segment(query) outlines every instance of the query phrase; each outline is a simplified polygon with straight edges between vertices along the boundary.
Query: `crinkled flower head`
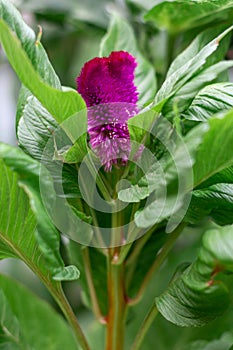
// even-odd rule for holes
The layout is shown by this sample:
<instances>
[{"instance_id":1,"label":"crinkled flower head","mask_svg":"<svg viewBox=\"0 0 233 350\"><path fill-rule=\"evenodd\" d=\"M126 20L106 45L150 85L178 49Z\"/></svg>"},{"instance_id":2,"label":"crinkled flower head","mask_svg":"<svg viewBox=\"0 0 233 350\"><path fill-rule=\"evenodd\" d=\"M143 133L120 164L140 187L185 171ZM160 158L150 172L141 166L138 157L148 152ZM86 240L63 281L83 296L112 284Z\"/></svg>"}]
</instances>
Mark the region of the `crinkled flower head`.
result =
<instances>
[{"instance_id":1,"label":"crinkled flower head","mask_svg":"<svg viewBox=\"0 0 233 350\"><path fill-rule=\"evenodd\" d=\"M90 145L100 159L101 163L104 165L105 171L111 171L113 164L117 164L120 159L122 164L126 164L128 160L130 152L130 138L127 123L128 119L137 113L137 107L138 95L134 80L135 69L137 65L135 58L127 52L120 51L118 52L112 52L109 57L95 58L85 63L77 80L77 89L87 104L88 110L88 131L90 138Z\"/></svg>"}]
</instances>

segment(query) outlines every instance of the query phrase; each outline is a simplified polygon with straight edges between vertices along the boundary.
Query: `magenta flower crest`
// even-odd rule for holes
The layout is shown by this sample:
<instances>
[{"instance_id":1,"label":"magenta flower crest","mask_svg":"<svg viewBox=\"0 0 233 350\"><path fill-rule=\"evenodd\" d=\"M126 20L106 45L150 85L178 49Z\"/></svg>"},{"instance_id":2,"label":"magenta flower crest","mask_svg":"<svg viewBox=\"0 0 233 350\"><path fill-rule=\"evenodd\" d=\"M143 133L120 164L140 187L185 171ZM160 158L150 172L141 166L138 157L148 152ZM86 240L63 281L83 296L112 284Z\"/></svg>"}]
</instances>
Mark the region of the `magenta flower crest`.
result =
<instances>
[{"instance_id":1,"label":"magenta flower crest","mask_svg":"<svg viewBox=\"0 0 233 350\"><path fill-rule=\"evenodd\" d=\"M134 75L137 64L135 58L127 52L120 51L118 52L112 52L109 57L99 58L95 58L85 63L77 80L77 89L87 104L88 110L88 131L90 138L90 144L104 166L106 171L111 171L113 164L117 164L119 159L123 165L127 163L131 149L130 144L130 138L127 124L127 120L139 111L137 108L138 95L136 87L134 84Z\"/></svg>"}]
</instances>

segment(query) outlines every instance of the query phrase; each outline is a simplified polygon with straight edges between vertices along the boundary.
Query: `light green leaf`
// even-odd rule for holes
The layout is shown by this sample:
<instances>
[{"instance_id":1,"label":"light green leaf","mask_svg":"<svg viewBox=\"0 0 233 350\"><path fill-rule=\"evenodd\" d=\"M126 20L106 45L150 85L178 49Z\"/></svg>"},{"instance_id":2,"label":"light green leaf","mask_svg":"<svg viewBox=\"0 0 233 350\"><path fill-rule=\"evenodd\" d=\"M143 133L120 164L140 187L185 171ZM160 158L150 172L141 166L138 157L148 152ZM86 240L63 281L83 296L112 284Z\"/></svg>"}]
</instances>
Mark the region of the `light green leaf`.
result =
<instances>
[{"instance_id":1,"label":"light green leaf","mask_svg":"<svg viewBox=\"0 0 233 350\"><path fill-rule=\"evenodd\" d=\"M206 121L210 118L215 114L219 112L223 112L229 110L233 107L233 83L221 83L209 85L203 89L198 93L190 106L183 116L186 119L198 121Z\"/></svg>"},{"instance_id":2,"label":"light green leaf","mask_svg":"<svg viewBox=\"0 0 233 350\"><path fill-rule=\"evenodd\" d=\"M1 221L2 226L1 230L2 236L2 241L7 248L7 253L17 257L21 259L30 266L35 273L38 268L44 271L44 264L54 277L63 273L64 279L77 279L78 272L73 269L73 275L64 268L64 263L60 255L59 246L60 248L60 238L58 232L47 213L42 201L40 194L40 187L42 183L47 190L47 199L51 204L51 208L54 207L55 193L50 175L39 163L23 153L21 150L8 145L0 144L1 174L2 178L1 203L1 214L3 218ZM37 232L37 239L39 243L40 250L43 252L43 256L47 263L41 261L41 255L39 251L36 253L37 244L35 238L35 232ZM24 189L30 199L30 203L32 210L30 209L28 199L23 190Z\"/></svg>"},{"instance_id":3,"label":"light green leaf","mask_svg":"<svg viewBox=\"0 0 233 350\"><path fill-rule=\"evenodd\" d=\"M79 94L75 91L70 90L68 91L61 91L47 84L40 75L35 67L33 66L30 55L31 45L23 47L21 43L21 32L15 32L13 24L13 29L8 25L9 18L9 14L11 14L12 6L8 1L2 0L0 2L0 13L1 17L0 22L0 40L8 58L12 66L13 67L22 83L23 83L51 114L59 123L81 110L85 108L85 103ZM40 44L35 41L33 46L40 47ZM23 20L21 19L18 24L23 26ZM20 18L17 12L12 12L14 13Z\"/></svg>"},{"instance_id":4,"label":"light green leaf","mask_svg":"<svg viewBox=\"0 0 233 350\"><path fill-rule=\"evenodd\" d=\"M164 1L159 4L155 6L145 15L145 19L149 21L153 21L158 28L163 28L167 29L170 33L178 33L185 30L207 24L214 21L215 23L218 21L225 20L230 17L233 5L231 0L221 0L217 1L213 0L191 0L187 2L186 0L180 0L176 1L172 0L173 1Z\"/></svg>"},{"instance_id":5,"label":"light green leaf","mask_svg":"<svg viewBox=\"0 0 233 350\"><path fill-rule=\"evenodd\" d=\"M29 154L35 159L41 162L47 166L54 181L58 196L62 190L67 197L79 198L81 196L76 178L76 169L74 165L62 164L66 161L64 154L59 154L60 148L69 146L69 150L66 155L68 159L67 162L78 162L84 153L86 145L86 134L84 130L86 123L86 117L82 114L69 119L66 129L75 130L75 127L72 127L75 120L80 128L80 132L83 133L77 142L79 147L72 146L72 143L63 130L34 96L29 95L26 100L23 110L21 112L21 117L18 124L17 134L20 146L25 152ZM62 185L60 182L61 172L62 174ZM60 162L55 162L55 159L60 160ZM80 148L83 152L83 153L79 152Z\"/></svg>"},{"instance_id":6,"label":"light green leaf","mask_svg":"<svg viewBox=\"0 0 233 350\"><path fill-rule=\"evenodd\" d=\"M107 56L113 51L119 51L121 50L126 51L133 55L136 58L138 65L136 69L135 83L138 89L139 95L139 105L143 105L149 102L154 96L156 89L156 83L155 72L152 66L142 55L139 51L137 45L135 36L133 30L126 20L123 19L116 15L114 15L111 21L110 26L108 32L102 41L100 49L100 56Z\"/></svg>"},{"instance_id":7,"label":"light green leaf","mask_svg":"<svg viewBox=\"0 0 233 350\"><path fill-rule=\"evenodd\" d=\"M43 47L40 42L36 43L37 38L34 32L23 20L20 14L12 4L10 1L4 0L0 0L0 17L11 29L20 40L22 48L27 54L34 68L38 73L45 83L57 89L61 89L60 81L55 72L53 68Z\"/></svg>"},{"instance_id":8,"label":"light green leaf","mask_svg":"<svg viewBox=\"0 0 233 350\"><path fill-rule=\"evenodd\" d=\"M1 319L14 339L18 341L18 347L14 348L11 341L10 346L2 348L0 344L0 349L19 350L39 350L43 349L50 350L61 350L65 348L72 350L77 350L78 347L71 330L68 327L64 320L46 303L35 296L18 283L5 276L0 276L0 283L1 297L0 309Z\"/></svg>"},{"instance_id":9,"label":"light green leaf","mask_svg":"<svg viewBox=\"0 0 233 350\"><path fill-rule=\"evenodd\" d=\"M232 243L232 238L233 226L227 226L223 228L221 227L207 231L203 237L203 243L197 259L181 276L174 280L163 294L156 298L156 305L161 314L168 320L180 326L202 326L222 315L227 308L230 302L229 291L221 280L221 274L218 279L217 276L222 272L233 272Z\"/></svg>"},{"instance_id":10,"label":"light green leaf","mask_svg":"<svg viewBox=\"0 0 233 350\"><path fill-rule=\"evenodd\" d=\"M141 143L146 135L151 131L153 124L153 122L155 122L158 115L155 111L151 110L149 110L141 113L133 117L128 120L128 126L130 134L130 140L137 141L135 142Z\"/></svg>"},{"instance_id":11,"label":"light green leaf","mask_svg":"<svg viewBox=\"0 0 233 350\"><path fill-rule=\"evenodd\" d=\"M173 63L168 73L167 77L162 86L158 92L155 98L154 105L154 109L159 112L161 111L165 103L173 96L198 73L200 73L200 69L203 68L207 60L217 49L221 40L232 30L232 26L206 44L206 40L210 37L209 31L199 35L190 45ZM211 79L215 79L212 76L216 77L216 73L212 72Z\"/></svg>"},{"instance_id":12,"label":"light green leaf","mask_svg":"<svg viewBox=\"0 0 233 350\"><path fill-rule=\"evenodd\" d=\"M188 82L177 91L172 98L168 100L163 109L163 113L166 117L170 117L170 115L174 114L174 109L178 110L180 115L187 108L188 108L193 100L200 90L208 84L208 83L215 82L220 74L233 66L233 61L221 61L207 68L202 70ZM227 110L227 107L222 110ZM228 83L223 83L226 84ZM228 108L229 110L229 105Z\"/></svg>"}]
</instances>

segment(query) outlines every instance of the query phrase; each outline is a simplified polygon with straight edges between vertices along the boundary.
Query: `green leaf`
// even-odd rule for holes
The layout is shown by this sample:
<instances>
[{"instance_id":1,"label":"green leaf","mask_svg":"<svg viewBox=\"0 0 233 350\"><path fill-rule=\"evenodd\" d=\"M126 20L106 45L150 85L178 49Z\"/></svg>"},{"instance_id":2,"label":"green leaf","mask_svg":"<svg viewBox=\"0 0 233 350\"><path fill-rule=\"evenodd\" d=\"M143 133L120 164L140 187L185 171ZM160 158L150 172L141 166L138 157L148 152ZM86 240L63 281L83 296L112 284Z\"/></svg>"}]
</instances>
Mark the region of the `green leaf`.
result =
<instances>
[{"instance_id":1,"label":"green leaf","mask_svg":"<svg viewBox=\"0 0 233 350\"><path fill-rule=\"evenodd\" d=\"M206 121L210 118L215 114L219 112L223 112L231 109L233 105L233 83L221 83L209 85L200 91L196 96L192 103L188 109L184 114L184 118L187 119L197 121Z\"/></svg>"},{"instance_id":2,"label":"green leaf","mask_svg":"<svg viewBox=\"0 0 233 350\"><path fill-rule=\"evenodd\" d=\"M15 350L39 350L43 349L52 350L61 350L65 348L72 350L77 350L77 346L72 333L63 319L46 303L35 296L18 283L5 276L0 276L0 301L1 299L0 308L1 319L0 326L0 333L2 333L2 326L4 326L5 333L10 339L10 344L7 348L9 342L4 342L0 347L4 344L4 349ZM15 343L18 347L13 347Z\"/></svg>"},{"instance_id":3,"label":"green leaf","mask_svg":"<svg viewBox=\"0 0 233 350\"><path fill-rule=\"evenodd\" d=\"M20 339L20 325L18 320L15 315L14 315L8 302L2 290L0 290L0 312L1 316L0 325L0 338L0 343L4 344L4 347L8 347L14 349L26 349L25 343L24 340Z\"/></svg>"},{"instance_id":4,"label":"green leaf","mask_svg":"<svg viewBox=\"0 0 233 350\"><path fill-rule=\"evenodd\" d=\"M208 83L215 82L220 74L233 66L233 61L221 61L207 68L202 70L176 92L168 101L163 108L163 113L168 119L172 114L176 114L176 109L180 114L188 108L193 100L200 90L208 84ZM229 105L228 107L229 110Z\"/></svg>"},{"instance_id":5,"label":"green leaf","mask_svg":"<svg viewBox=\"0 0 233 350\"><path fill-rule=\"evenodd\" d=\"M132 191L132 196L136 197L136 202L148 196L152 191L156 191L155 196L135 217L136 224L140 227L147 227L168 217L173 214L186 203L186 196L191 190L215 175L233 165L233 155L231 150L233 142L233 134L231 131L233 127L233 123L232 112L228 112L225 116L209 119L208 124L204 123L195 128L186 136L185 143L190 155L185 154L185 148L182 143L177 145L176 152L173 152L173 161L170 166L164 169L166 182L162 185L157 178L158 170L147 174L150 182L146 179L142 183L140 192L137 185L129 189L131 190L125 190L120 194L120 198L124 200L124 191ZM187 172L193 162L193 178ZM165 187L167 191L166 196L163 196ZM209 214L208 210L205 214Z\"/></svg>"},{"instance_id":6,"label":"green leaf","mask_svg":"<svg viewBox=\"0 0 233 350\"><path fill-rule=\"evenodd\" d=\"M145 19L149 21L153 21L158 28L163 28L167 29L171 33L176 34L182 31L192 28L207 24L211 22L215 22L224 20L230 18L231 13L231 9L233 9L233 5L231 0L221 0L217 1L213 0L197 0L199 1L192 0L187 2L186 0L180 0L176 1L165 1L155 6L145 15Z\"/></svg>"},{"instance_id":7,"label":"green leaf","mask_svg":"<svg viewBox=\"0 0 233 350\"><path fill-rule=\"evenodd\" d=\"M185 216L185 221L193 223L197 223L206 216L210 217L214 221L219 225L228 225L233 224L233 185L225 183L218 183L218 184L205 188L198 190L194 190L192 194L192 199L188 210Z\"/></svg>"},{"instance_id":8,"label":"green leaf","mask_svg":"<svg viewBox=\"0 0 233 350\"><path fill-rule=\"evenodd\" d=\"M60 152L56 149L69 146L69 150L66 155L67 159L69 155L68 161L72 160L74 162L80 160L83 153L79 152L80 148L84 152L86 144L86 134L84 130L86 123L86 118L83 113L77 117L70 118L67 125L67 130L72 129L73 119L75 119L80 129L80 133L84 132L77 142L79 146L72 146L72 143L63 130L34 96L30 95L26 98L28 92L26 92L24 109L21 112L21 117L18 124L17 134L20 146L25 152L29 154L35 159L45 164L54 180L56 190L58 195L63 192L68 197L78 198L81 196L76 178L76 169L73 165L63 164L65 156L64 154L57 154ZM55 159L60 160L60 162L56 162ZM61 173L62 175L62 185L61 183ZM72 130L76 130L74 126Z\"/></svg>"},{"instance_id":9,"label":"green leaf","mask_svg":"<svg viewBox=\"0 0 233 350\"><path fill-rule=\"evenodd\" d=\"M193 169L194 175L194 188L200 184L215 174L220 172L220 171L233 165L233 152L232 154L233 135L232 131L233 125L233 112L231 111L221 117L217 117L209 120L209 131L205 134L202 142L197 151L195 164Z\"/></svg>"},{"instance_id":10,"label":"green leaf","mask_svg":"<svg viewBox=\"0 0 233 350\"><path fill-rule=\"evenodd\" d=\"M194 77L199 73L201 68L207 68L206 63L208 58L218 49L220 41L232 30L232 26L210 41L208 40L210 36L209 30L199 35L181 55L177 57L171 66L165 81L160 89L156 95L154 103L154 109L159 112L161 111L165 103L173 96ZM205 77L212 80L216 77L216 73L212 69L209 73L208 69L207 72L203 73ZM200 81L195 82L196 88L200 85ZM221 70L218 66L218 70L221 71ZM201 79L201 84L204 82ZM221 66L222 70L225 68ZM212 64L211 60L209 64ZM189 89L191 92L193 91Z\"/></svg>"},{"instance_id":11,"label":"green leaf","mask_svg":"<svg viewBox=\"0 0 233 350\"><path fill-rule=\"evenodd\" d=\"M43 105L59 123L81 110L85 108L85 103L79 94L75 91L70 90L68 91L63 91L56 89L43 80L38 71L33 65L30 54L32 44L23 46L21 42L21 31L14 32L14 21L12 25L13 29L8 25L9 18L9 14L14 17L14 13L17 17L19 26L23 26L23 19L20 20L19 14L12 9L12 5L7 1L1 0L0 5L0 13L1 17L0 22L0 40L8 58L13 68L21 81ZM34 45L36 48L41 46L34 39ZM26 40L23 36L22 41Z\"/></svg>"},{"instance_id":12,"label":"green leaf","mask_svg":"<svg viewBox=\"0 0 233 350\"><path fill-rule=\"evenodd\" d=\"M133 117L128 120L128 125L130 136L130 140L136 141L137 143L141 143L146 135L151 131L153 124L153 122L155 122L158 115L155 111L151 110L149 110L141 113Z\"/></svg>"},{"instance_id":13,"label":"green leaf","mask_svg":"<svg viewBox=\"0 0 233 350\"><path fill-rule=\"evenodd\" d=\"M2 235L1 240L7 248L6 253L18 257L31 267L35 273L38 269L44 272L44 264L54 277L63 275L65 280L76 279L78 275L77 269L70 270L66 270L59 251L60 245L60 238L57 230L53 224L43 204L40 193L42 184L47 191L47 199L51 204L51 208L54 208L55 193L50 175L39 163L23 153L21 150L8 145L0 144L1 174L2 179L1 202L1 213L2 217L0 230ZM47 263L41 260L41 253L38 251L35 236L35 231L37 234L37 238L40 248ZM25 191L30 199L31 211Z\"/></svg>"},{"instance_id":14,"label":"green leaf","mask_svg":"<svg viewBox=\"0 0 233 350\"><path fill-rule=\"evenodd\" d=\"M143 2L140 0L128 0L128 2L136 5L142 9L146 10L150 10L152 7L158 3L164 1L162 0L144 0Z\"/></svg>"},{"instance_id":15,"label":"green leaf","mask_svg":"<svg viewBox=\"0 0 233 350\"><path fill-rule=\"evenodd\" d=\"M110 26L108 32L102 41L100 49L100 56L107 56L113 51L118 51L122 50L127 51L135 57L137 61L138 65L136 69L135 83L138 89L139 95L139 105L143 105L149 102L154 96L156 89L156 83L155 72L152 66L142 55L138 50L135 36L133 30L126 20L123 19L118 16L114 15L111 21Z\"/></svg>"},{"instance_id":16,"label":"green leaf","mask_svg":"<svg viewBox=\"0 0 233 350\"><path fill-rule=\"evenodd\" d=\"M34 68L38 73L43 80L45 82L54 88L61 89L60 81L55 72L42 45L38 41L37 45L35 44L37 39L35 34L33 30L24 22L20 14L13 5L9 1L5 0L0 0L0 17L15 33L16 37L20 38L22 48L27 54Z\"/></svg>"},{"instance_id":17,"label":"green leaf","mask_svg":"<svg viewBox=\"0 0 233 350\"><path fill-rule=\"evenodd\" d=\"M233 337L232 333L228 332L227 332L223 334L220 339L213 340L211 341L201 340L195 341L189 344L187 344L189 345L181 350L230 350L230 348L233 343Z\"/></svg>"},{"instance_id":18,"label":"green leaf","mask_svg":"<svg viewBox=\"0 0 233 350\"><path fill-rule=\"evenodd\" d=\"M230 302L229 291L226 286L221 280L221 272L233 272L232 243L232 238L233 226L227 226L223 228L220 227L207 231L203 237L203 243L197 259L182 275L172 282L168 288L163 294L156 298L156 305L161 314L168 320L180 326L202 326L222 315L227 308Z\"/></svg>"},{"instance_id":19,"label":"green leaf","mask_svg":"<svg viewBox=\"0 0 233 350\"><path fill-rule=\"evenodd\" d=\"M177 138L172 139L169 135L168 128L164 130L169 138L169 143L165 142L168 154L166 153L158 162L154 163L145 176L141 179L137 185L130 188L119 193L121 200L128 196L125 191L132 192L129 198L134 197L135 201L138 201L146 197L151 194L144 208L140 211L136 213L135 220L138 227L148 227L153 224L158 223L174 214L184 205L188 204L187 200L188 200L187 194L192 188L192 166L194 162L196 150L198 146L202 141L203 136L207 131L207 126L203 124L195 128L184 138Z\"/></svg>"}]
</instances>

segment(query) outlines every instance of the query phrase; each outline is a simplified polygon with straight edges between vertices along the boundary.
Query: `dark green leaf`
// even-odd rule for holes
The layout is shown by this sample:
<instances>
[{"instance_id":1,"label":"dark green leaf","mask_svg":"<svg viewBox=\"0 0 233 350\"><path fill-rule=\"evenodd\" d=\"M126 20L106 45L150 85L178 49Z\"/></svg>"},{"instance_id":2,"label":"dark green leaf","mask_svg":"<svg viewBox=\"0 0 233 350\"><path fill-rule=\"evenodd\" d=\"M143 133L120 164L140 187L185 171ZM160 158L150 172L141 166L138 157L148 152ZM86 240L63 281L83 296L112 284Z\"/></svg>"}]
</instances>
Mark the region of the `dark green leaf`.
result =
<instances>
[{"instance_id":1,"label":"dark green leaf","mask_svg":"<svg viewBox=\"0 0 233 350\"><path fill-rule=\"evenodd\" d=\"M186 212L185 221L195 223L199 221L206 216L210 217L213 220L220 225L226 225L233 224L233 185L231 184L218 183L218 184L205 188L198 190L193 191L192 195L192 199L187 213Z\"/></svg>"},{"instance_id":2,"label":"dark green leaf","mask_svg":"<svg viewBox=\"0 0 233 350\"><path fill-rule=\"evenodd\" d=\"M184 114L184 118L191 120L200 121L206 121L210 118L215 114L219 112L223 112L229 110L233 107L233 83L220 83L218 84L209 85L200 91L196 96L192 103L188 109Z\"/></svg>"},{"instance_id":3,"label":"dark green leaf","mask_svg":"<svg viewBox=\"0 0 233 350\"><path fill-rule=\"evenodd\" d=\"M233 125L233 112L228 112L225 116L217 118L213 118L209 120L209 131L205 134L202 142L197 151L195 164L193 169L194 173L194 187L198 186L198 185L206 180L215 174L218 173L224 169L230 167L233 163L233 152L232 154L233 135L232 131Z\"/></svg>"},{"instance_id":4,"label":"dark green leaf","mask_svg":"<svg viewBox=\"0 0 233 350\"><path fill-rule=\"evenodd\" d=\"M163 316L170 321L180 326L201 326L213 320L217 317L224 313L228 306L230 301L229 296L229 292L226 286L217 277L220 272L233 272L232 243L232 238L233 226L227 226L223 228L219 227L208 231L204 234L202 246L197 259L190 267L186 269L184 273L173 282L163 294L156 298L156 305Z\"/></svg>"}]
</instances>

